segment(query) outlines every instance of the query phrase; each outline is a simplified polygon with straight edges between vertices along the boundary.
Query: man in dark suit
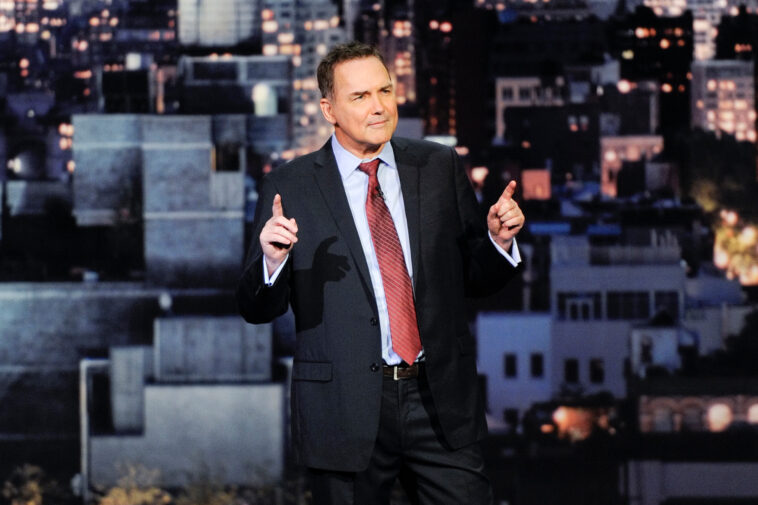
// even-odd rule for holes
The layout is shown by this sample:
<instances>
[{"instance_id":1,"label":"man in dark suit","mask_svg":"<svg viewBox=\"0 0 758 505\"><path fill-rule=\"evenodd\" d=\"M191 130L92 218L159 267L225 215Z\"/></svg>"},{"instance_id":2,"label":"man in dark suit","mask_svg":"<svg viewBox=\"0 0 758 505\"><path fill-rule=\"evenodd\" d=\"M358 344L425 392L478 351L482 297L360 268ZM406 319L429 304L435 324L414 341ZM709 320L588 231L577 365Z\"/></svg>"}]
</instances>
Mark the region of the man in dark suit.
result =
<instances>
[{"instance_id":1,"label":"man in dark suit","mask_svg":"<svg viewBox=\"0 0 758 505\"><path fill-rule=\"evenodd\" d=\"M481 220L473 191L455 150L438 144L392 137L398 121L394 86L381 55L371 46L351 42L334 48L323 58L318 71L322 113L334 127L334 136L319 150L292 161L266 176L260 187L253 242L237 294L240 312L249 323L265 323L284 313L290 304L294 313L297 337L292 374L292 438L298 460L308 468L315 504L387 505L394 481L399 477L414 503L475 505L492 503L490 484L483 473L482 453L477 443L487 434L483 408L478 391L473 339L467 324L464 297L495 293L515 274L520 260L514 237L524 224L524 215L512 197L516 185L513 180Z\"/></svg>"}]
</instances>

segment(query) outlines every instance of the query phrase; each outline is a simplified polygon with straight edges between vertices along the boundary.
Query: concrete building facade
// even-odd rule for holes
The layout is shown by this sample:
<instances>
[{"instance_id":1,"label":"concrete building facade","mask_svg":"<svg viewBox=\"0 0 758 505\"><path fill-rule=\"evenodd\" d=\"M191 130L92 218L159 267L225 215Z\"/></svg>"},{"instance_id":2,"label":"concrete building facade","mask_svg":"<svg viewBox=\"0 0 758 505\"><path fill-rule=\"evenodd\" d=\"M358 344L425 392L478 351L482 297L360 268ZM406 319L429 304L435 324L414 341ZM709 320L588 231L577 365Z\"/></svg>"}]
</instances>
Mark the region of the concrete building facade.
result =
<instances>
[{"instance_id":1,"label":"concrete building facade","mask_svg":"<svg viewBox=\"0 0 758 505\"><path fill-rule=\"evenodd\" d=\"M518 421L535 402L548 401L552 396L551 378L549 371L553 368L551 348L552 320L550 314L490 313L480 313L477 318L476 327L478 350L477 361L479 373L486 376L486 398L487 410L495 427L504 423L515 429L518 425Z\"/></svg>"},{"instance_id":2,"label":"concrete building facade","mask_svg":"<svg viewBox=\"0 0 758 505\"><path fill-rule=\"evenodd\" d=\"M236 156L220 157L214 143L214 129L216 138L237 135L240 147L245 145L245 128L233 129L234 125L245 124L244 116L235 121L204 116L85 115L72 118L76 129L74 158L77 168L74 180L74 216L80 226L113 226L122 221L142 220L144 227L144 255L147 280L155 284L173 286L231 286L236 282L243 257L244 181L244 148L238 147Z\"/></svg>"},{"instance_id":3,"label":"concrete building facade","mask_svg":"<svg viewBox=\"0 0 758 505\"><path fill-rule=\"evenodd\" d=\"M112 347L108 367L110 390L110 417L113 421L112 431L87 432L82 447L89 486L113 486L131 466L160 471L162 485L171 487L185 485L201 479L239 485L266 484L281 479L284 466L286 405L285 384L271 383L272 325L249 325L237 316L213 317L184 316L156 318L154 324L155 339L152 346Z\"/></svg>"},{"instance_id":4,"label":"concrete building facade","mask_svg":"<svg viewBox=\"0 0 758 505\"><path fill-rule=\"evenodd\" d=\"M626 396L626 381L624 375L624 362L629 356L629 339L632 325L647 321L663 308L676 319L684 312L685 271L680 264L680 248L672 237L654 237L654 242L647 246L591 246L586 237L555 236L551 248L551 312L554 319L552 347L553 358L552 387L554 391L579 389L587 393L608 391L618 398Z\"/></svg>"}]
</instances>

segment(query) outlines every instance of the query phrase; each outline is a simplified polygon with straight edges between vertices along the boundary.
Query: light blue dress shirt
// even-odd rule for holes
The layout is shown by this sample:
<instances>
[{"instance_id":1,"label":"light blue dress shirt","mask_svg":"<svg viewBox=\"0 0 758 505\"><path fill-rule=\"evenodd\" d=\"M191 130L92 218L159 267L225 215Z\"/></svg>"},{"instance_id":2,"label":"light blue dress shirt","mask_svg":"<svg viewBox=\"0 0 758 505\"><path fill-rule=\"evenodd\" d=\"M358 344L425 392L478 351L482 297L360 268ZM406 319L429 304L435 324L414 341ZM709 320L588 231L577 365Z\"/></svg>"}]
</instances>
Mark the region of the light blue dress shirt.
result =
<instances>
[{"instance_id":1,"label":"light blue dress shirt","mask_svg":"<svg viewBox=\"0 0 758 505\"><path fill-rule=\"evenodd\" d=\"M391 143L387 142L378 156L370 159L360 159L340 145L335 135L332 135L331 144L359 238L367 262L378 311L382 343L382 356L385 363L389 365L399 364L403 360L392 350L388 310L380 271L371 236L365 208L369 177L357 167L361 164L379 157L380 163L377 173L380 186L394 223L403 252L409 276L413 280L413 270L407 221L398 171ZM488 233L490 239L499 252L515 267L522 261L514 238L511 255L497 245ZM286 262L286 259L269 278L264 258L264 280L267 285L272 285ZM422 350L419 356L424 355Z\"/></svg>"}]
</instances>

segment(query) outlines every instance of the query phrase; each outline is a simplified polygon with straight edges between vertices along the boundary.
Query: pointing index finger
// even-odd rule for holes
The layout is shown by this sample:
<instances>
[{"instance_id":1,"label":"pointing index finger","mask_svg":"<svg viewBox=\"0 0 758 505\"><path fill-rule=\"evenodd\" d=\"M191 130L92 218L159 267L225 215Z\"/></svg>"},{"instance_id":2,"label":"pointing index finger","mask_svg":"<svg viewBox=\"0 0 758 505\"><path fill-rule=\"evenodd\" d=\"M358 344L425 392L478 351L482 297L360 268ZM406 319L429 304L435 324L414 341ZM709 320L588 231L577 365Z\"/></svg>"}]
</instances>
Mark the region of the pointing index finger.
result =
<instances>
[{"instance_id":1,"label":"pointing index finger","mask_svg":"<svg viewBox=\"0 0 758 505\"><path fill-rule=\"evenodd\" d=\"M511 199L515 192L517 186L516 182L517 181L511 180L503 192L502 197L506 199Z\"/></svg>"},{"instance_id":2,"label":"pointing index finger","mask_svg":"<svg viewBox=\"0 0 758 505\"><path fill-rule=\"evenodd\" d=\"M278 194L276 194L273 201L272 209L272 213L274 217L279 217L283 216L283 210L281 202L281 196Z\"/></svg>"}]
</instances>

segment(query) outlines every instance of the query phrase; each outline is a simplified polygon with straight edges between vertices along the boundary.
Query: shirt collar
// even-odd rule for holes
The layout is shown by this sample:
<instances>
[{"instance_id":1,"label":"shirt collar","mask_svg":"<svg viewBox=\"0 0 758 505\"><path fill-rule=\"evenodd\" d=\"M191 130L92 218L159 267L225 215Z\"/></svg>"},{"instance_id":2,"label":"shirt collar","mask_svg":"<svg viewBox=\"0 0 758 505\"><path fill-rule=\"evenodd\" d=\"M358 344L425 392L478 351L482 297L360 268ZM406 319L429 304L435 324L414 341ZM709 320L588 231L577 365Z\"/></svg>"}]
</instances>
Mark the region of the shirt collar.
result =
<instances>
[{"instance_id":1,"label":"shirt collar","mask_svg":"<svg viewBox=\"0 0 758 505\"><path fill-rule=\"evenodd\" d=\"M357 169L359 164L373 159L378 158L386 165L392 168L396 168L394 153L391 142L386 142L378 155L369 159L363 159L359 158L345 149L338 141L334 133L331 138L331 145L341 177L344 180Z\"/></svg>"}]
</instances>

